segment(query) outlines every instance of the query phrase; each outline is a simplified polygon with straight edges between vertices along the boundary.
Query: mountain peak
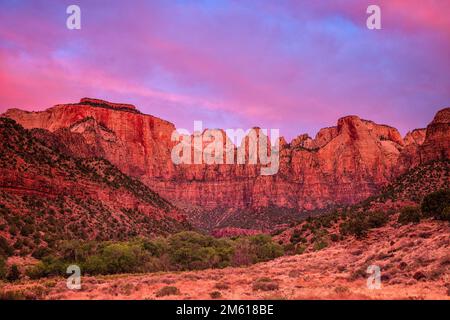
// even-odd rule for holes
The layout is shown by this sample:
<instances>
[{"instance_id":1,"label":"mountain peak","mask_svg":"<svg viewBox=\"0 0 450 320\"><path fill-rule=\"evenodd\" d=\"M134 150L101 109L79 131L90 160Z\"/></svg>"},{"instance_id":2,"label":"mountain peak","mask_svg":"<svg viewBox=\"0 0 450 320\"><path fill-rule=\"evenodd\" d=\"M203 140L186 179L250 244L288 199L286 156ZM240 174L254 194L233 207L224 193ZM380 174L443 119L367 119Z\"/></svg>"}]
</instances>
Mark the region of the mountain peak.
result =
<instances>
[{"instance_id":1,"label":"mountain peak","mask_svg":"<svg viewBox=\"0 0 450 320\"><path fill-rule=\"evenodd\" d=\"M97 107L115 110L119 111L123 111L135 113L141 113L135 106L131 104L119 103L115 103L104 100L94 98L90 98L86 97L81 99L79 103L73 103L60 105L56 105L56 107L61 106L75 106L73 105L86 106Z\"/></svg>"}]
</instances>

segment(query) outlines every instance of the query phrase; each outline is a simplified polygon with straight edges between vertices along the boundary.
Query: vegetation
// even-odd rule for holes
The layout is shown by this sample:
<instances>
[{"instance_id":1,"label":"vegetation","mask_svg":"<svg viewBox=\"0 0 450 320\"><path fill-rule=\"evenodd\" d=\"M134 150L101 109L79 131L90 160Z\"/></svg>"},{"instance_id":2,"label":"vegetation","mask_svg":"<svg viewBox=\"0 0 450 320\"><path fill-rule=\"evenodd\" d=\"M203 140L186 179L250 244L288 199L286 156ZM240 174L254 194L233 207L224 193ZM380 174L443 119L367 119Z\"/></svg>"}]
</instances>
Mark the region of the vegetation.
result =
<instances>
[{"instance_id":1,"label":"vegetation","mask_svg":"<svg viewBox=\"0 0 450 320\"><path fill-rule=\"evenodd\" d=\"M16 281L20 279L20 274L21 276L19 269L17 265L13 264L10 269L6 276L6 279L11 282L12 282Z\"/></svg>"},{"instance_id":2,"label":"vegetation","mask_svg":"<svg viewBox=\"0 0 450 320\"><path fill-rule=\"evenodd\" d=\"M421 205L422 214L427 217L432 217L439 220L445 220L450 221L450 217L448 213L449 211L448 207L450 207L450 189L444 189L429 194L426 196L424 198Z\"/></svg>"},{"instance_id":3,"label":"vegetation","mask_svg":"<svg viewBox=\"0 0 450 320\"><path fill-rule=\"evenodd\" d=\"M271 279L266 277L264 277L256 280L253 284L253 290L256 291L260 290L263 291L269 291L278 290L279 288L279 284Z\"/></svg>"},{"instance_id":4,"label":"vegetation","mask_svg":"<svg viewBox=\"0 0 450 320\"><path fill-rule=\"evenodd\" d=\"M210 293L210 297L213 299L220 299L222 296L221 292L217 291L214 291Z\"/></svg>"},{"instance_id":5,"label":"vegetation","mask_svg":"<svg viewBox=\"0 0 450 320\"><path fill-rule=\"evenodd\" d=\"M160 297L174 295L178 295L180 294L180 290L177 287L173 286L165 286L156 292L156 297Z\"/></svg>"},{"instance_id":6,"label":"vegetation","mask_svg":"<svg viewBox=\"0 0 450 320\"><path fill-rule=\"evenodd\" d=\"M6 279L7 269L6 265L6 261L4 257L0 256L0 280L2 280Z\"/></svg>"},{"instance_id":7,"label":"vegetation","mask_svg":"<svg viewBox=\"0 0 450 320\"><path fill-rule=\"evenodd\" d=\"M397 222L403 225L411 223L416 223L420 222L422 215L419 207L405 207L401 209L399 217Z\"/></svg>"},{"instance_id":8,"label":"vegetation","mask_svg":"<svg viewBox=\"0 0 450 320\"><path fill-rule=\"evenodd\" d=\"M79 241L73 240L59 242L51 252L47 255L35 266L26 271L31 278L36 278L60 275L64 275L67 267L72 264L79 265L83 273L94 275L101 274L133 273L146 272L197 270L209 268L222 268L233 265L245 265L273 259L284 254L281 246L273 242L270 236L259 235L233 239L218 239L205 235L189 231L185 231L165 238L145 239L140 238L126 242L113 242Z\"/></svg>"},{"instance_id":9,"label":"vegetation","mask_svg":"<svg viewBox=\"0 0 450 320\"><path fill-rule=\"evenodd\" d=\"M370 229L377 228L384 226L388 222L389 218L389 214L384 212L378 211L373 212L368 212L365 214L361 214L357 212L349 215L347 220L343 222L340 226L340 233L344 236L349 235L353 235L358 238L365 237Z\"/></svg>"}]
</instances>

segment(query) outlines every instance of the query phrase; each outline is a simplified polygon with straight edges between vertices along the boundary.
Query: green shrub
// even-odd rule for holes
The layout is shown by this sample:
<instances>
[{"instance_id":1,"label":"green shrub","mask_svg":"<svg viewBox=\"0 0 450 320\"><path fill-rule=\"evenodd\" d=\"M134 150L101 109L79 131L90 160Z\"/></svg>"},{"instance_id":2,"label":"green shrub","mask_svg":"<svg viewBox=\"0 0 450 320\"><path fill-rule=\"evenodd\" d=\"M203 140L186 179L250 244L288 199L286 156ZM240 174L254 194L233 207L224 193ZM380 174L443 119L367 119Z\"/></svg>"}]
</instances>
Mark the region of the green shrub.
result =
<instances>
[{"instance_id":1,"label":"green shrub","mask_svg":"<svg viewBox=\"0 0 450 320\"><path fill-rule=\"evenodd\" d=\"M0 236L0 256L4 256L7 257L13 254L13 248L10 247L6 239L5 238Z\"/></svg>"},{"instance_id":2,"label":"green shrub","mask_svg":"<svg viewBox=\"0 0 450 320\"><path fill-rule=\"evenodd\" d=\"M427 217L432 217L436 219L450 221L447 213L445 209L450 206L450 188L445 190L441 190L431 193L424 197L422 201L421 206L422 214Z\"/></svg>"},{"instance_id":3,"label":"green shrub","mask_svg":"<svg viewBox=\"0 0 450 320\"><path fill-rule=\"evenodd\" d=\"M383 226L389 221L389 217L387 213L380 211L376 211L374 212L369 212L367 215L367 222L368 228L378 228Z\"/></svg>"},{"instance_id":4,"label":"green shrub","mask_svg":"<svg viewBox=\"0 0 450 320\"><path fill-rule=\"evenodd\" d=\"M307 247L305 246L307 245L302 245L300 244L296 246L295 249L295 254L303 254L305 251Z\"/></svg>"},{"instance_id":5,"label":"green shrub","mask_svg":"<svg viewBox=\"0 0 450 320\"><path fill-rule=\"evenodd\" d=\"M254 263L266 261L274 259L283 255L284 251L282 246L278 244L273 242L271 236L267 235L260 234L260 235L251 236L249 239L250 243L252 249L255 254L256 259Z\"/></svg>"},{"instance_id":6,"label":"green shrub","mask_svg":"<svg viewBox=\"0 0 450 320\"><path fill-rule=\"evenodd\" d=\"M139 267L144 264L148 256L143 250L140 246L136 245L116 244L111 244L103 249L100 257L103 261L106 266L108 273L121 273L134 272L138 271Z\"/></svg>"},{"instance_id":7,"label":"green shrub","mask_svg":"<svg viewBox=\"0 0 450 320\"><path fill-rule=\"evenodd\" d=\"M340 224L340 233L345 236L346 235L353 235L359 238L365 237L369 228L369 226L367 222L367 219L361 214L356 214L348 220Z\"/></svg>"},{"instance_id":8,"label":"green shrub","mask_svg":"<svg viewBox=\"0 0 450 320\"><path fill-rule=\"evenodd\" d=\"M290 242L293 244L297 244L301 240L302 236L302 231L298 229L295 229L292 234L290 238Z\"/></svg>"},{"instance_id":9,"label":"green shrub","mask_svg":"<svg viewBox=\"0 0 450 320\"><path fill-rule=\"evenodd\" d=\"M66 269L69 264L64 262L59 259L52 256L46 256L38 263L32 267L31 267L26 270L26 274L32 279L36 279L44 277L54 276L61 275L65 275Z\"/></svg>"},{"instance_id":10,"label":"green shrub","mask_svg":"<svg viewBox=\"0 0 450 320\"><path fill-rule=\"evenodd\" d=\"M4 257L0 256L0 280L2 280L6 279L7 270L6 263L6 259Z\"/></svg>"},{"instance_id":11,"label":"green shrub","mask_svg":"<svg viewBox=\"0 0 450 320\"><path fill-rule=\"evenodd\" d=\"M156 297L160 297L174 295L178 295L180 294L180 290L177 287L173 286L166 286L164 287L163 287L156 292Z\"/></svg>"},{"instance_id":12,"label":"green shrub","mask_svg":"<svg viewBox=\"0 0 450 320\"><path fill-rule=\"evenodd\" d=\"M0 290L0 300L26 300L26 297L23 291L4 290Z\"/></svg>"},{"instance_id":13,"label":"green shrub","mask_svg":"<svg viewBox=\"0 0 450 320\"><path fill-rule=\"evenodd\" d=\"M160 256L168 251L168 245L166 240L162 238L157 238L150 241L151 240L145 240L147 239L142 240L142 243L144 250L148 251L152 256L160 257Z\"/></svg>"},{"instance_id":14,"label":"green shrub","mask_svg":"<svg viewBox=\"0 0 450 320\"><path fill-rule=\"evenodd\" d=\"M397 222L403 225L411 223L416 223L420 222L421 218L421 213L419 208L417 207L405 207L401 209Z\"/></svg>"},{"instance_id":15,"label":"green shrub","mask_svg":"<svg viewBox=\"0 0 450 320\"><path fill-rule=\"evenodd\" d=\"M330 236L330 240L334 242L335 242L339 241L340 237L339 239L339 235L335 234L331 234Z\"/></svg>"},{"instance_id":16,"label":"green shrub","mask_svg":"<svg viewBox=\"0 0 450 320\"><path fill-rule=\"evenodd\" d=\"M50 253L50 250L46 247L40 247L33 251L32 256L33 257L37 259L42 259L42 258Z\"/></svg>"},{"instance_id":17,"label":"green shrub","mask_svg":"<svg viewBox=\"0 0 450 320\"><path fill-rule=\"evenodd\" d=\"M8 273L7 274L6 279L11 282L12 282L16 281L20 279L20 275L21 275L20 271L17 265L15 264L13 264L10 269Z\"/></svg>"},{"instance_id":18,"label":"green shrub","mask_svg":"<svg viewBox=\"0 0 450 320\"><path fill-rule=\"evenodd\" d=\"M210 268L221 268L230 265L233 252L233 247L231 241L224 239L219 239L189 231L190 232L183 232L170 236L168 240L168 254L173 264L177 269L184 270L190 270Z\"/></svg>"},{"instance_id":19,"label":"green shrub","mask_svg":"<svg viewBox=\"0 0 450 320\"><path fill-rule=\"evenodd\" d=\"M221 298L222 294L218 291L214 291L210 293L210 297L213 299L217 299Z\"/></svg>"},{"instance_id":20,"label":"green shrub","mask_svg":"<svg viewBox=\"0 0 450 320\"><path fill-rule=\"evenodd\" d=\"M271 279L266 277L264 277L256 280L253 284L253 290L256 291L260 290L263 291L269 291L278 290L279 288L279 284Z\"/></svg>"},{"instance_id":21,"label":"green shrub","mask_svg":"<svg viewBox=\"0 0 450 320\"><path fill-rule=\"evenodd\" d=\"M319 240L315 242L313 247L315 251L319 251L327 247L328 245L328 243L322 239Z\"/></svg>"},{"instance_id":22,"label":"green shrub","mask_svg":"<svg viewBox=\"0 0 450 320\"><path fill-rule=\"evenodd\" d=\"M289 243L285 245L284 244L283 249L285 254L294 254L295 252L296 245L292 244L293 243Z\"/></svg>"},{"instance_id":23,"label":"green shrub","mask_svg":"<svg viewBox=\"0 0 450 320\"><path fill-rule=\"evenodd\" d=\"M450 206L447 206L443 211L441 215L442 220L449 221L450 221Z\"/></svg>"},{"instance_id":24,"label":"green shrub","mask_svg":"<svg viewBox=\"0 0 450 320\"><path fill-rule=\"evenodd\" d=\"M349 215L348 219L340 225L340 232L342 236L349 235L353 235L358 238L362 238L366 236L368 231L373 228L378 228L384 226L389 220L389 214L381 211L376 211L374 212L369 212L365 214L355 212Z\"/></svg>"},{"instance_id":25,"label":"green shrub","mask_svg":"<svg viewBox=\"0 0 450 320\"><path fill-rule=\"evenodd\" d=\"M229 289L229 284L228 284L224 282L219 282L215 284L215 288L221 290L225 290Z\"/></svg>"}]
</instances>

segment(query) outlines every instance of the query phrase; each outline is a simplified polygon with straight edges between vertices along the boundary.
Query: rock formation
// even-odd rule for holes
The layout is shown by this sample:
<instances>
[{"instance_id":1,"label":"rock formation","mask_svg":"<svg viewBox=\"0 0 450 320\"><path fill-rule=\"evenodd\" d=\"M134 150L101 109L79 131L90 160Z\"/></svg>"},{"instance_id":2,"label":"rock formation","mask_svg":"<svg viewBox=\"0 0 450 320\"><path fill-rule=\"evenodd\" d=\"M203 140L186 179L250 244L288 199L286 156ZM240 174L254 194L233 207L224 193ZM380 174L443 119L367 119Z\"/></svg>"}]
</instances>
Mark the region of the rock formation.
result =
<instances>
[{"instance_id":1,"label":"rock formation","mask_svg":"<svg viewBox=\"0 0 450 320\"><path fill-rule=\"evenodd\" d=\"M339 119L336 126L319 130L314 140L306 135L300 135L289 143L280 137L280 164L278 173L271 176L260 176L260 164L185 164L175 165L171 159L171 150L177 142L170 140L175 126L169 122L139 112L133 105L115 104L100 100L86 98L75 104L58 105L41 112L30 112L13 109L7 111L3 116L14 119L27 129L40 128L53 132L74 155L82 157L95 156L107 159L125 173L138 178L151 188L177 205L189 210L225 212L271 207L290 209L300 211L324 208L337 203L354 203L373 194L394 177L411 167L438 158L449 158L449 136L450 108L441 110L427 129L414 130L403 139L395 128L350 116ZM218 226L222 216L216 216Z\"/></svg>"}]
</instances>

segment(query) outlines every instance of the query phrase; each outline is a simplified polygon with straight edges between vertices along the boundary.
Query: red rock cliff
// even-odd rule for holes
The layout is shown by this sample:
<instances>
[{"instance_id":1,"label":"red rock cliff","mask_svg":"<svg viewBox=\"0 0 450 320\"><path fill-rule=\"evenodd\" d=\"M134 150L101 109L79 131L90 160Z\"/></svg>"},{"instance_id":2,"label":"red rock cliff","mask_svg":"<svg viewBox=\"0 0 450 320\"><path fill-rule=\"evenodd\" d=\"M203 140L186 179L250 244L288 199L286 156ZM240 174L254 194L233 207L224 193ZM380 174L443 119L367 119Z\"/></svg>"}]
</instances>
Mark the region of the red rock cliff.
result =
<instances>
[{"instance_id":1,"label":"red rock cliff","mask_svg":"<svg viewBox=\"0 0 450 320\"><path fill-rule=\"evenodd\" d=\"M14 109L6 111L5 116L12 118L27 128L44 128L65 137L67 143L74 153L85 156L90 152L106 158L126 173L138 177L145 183L176 204L204 209L236 209L274 206L301 209L319 208L336 203L352 203L371 195L395 175L418 163L442 157L449 157L449 108L442 110L428 127L424 141L420 137L421 133L410 134L405 141L396 129L352 116L344 117L338 120L337 126L320 130L314 140L303 134L289 143L281 139L279 172L272 176L260 176L259 165L233 165L229 164L207 165L174 165L170 155L175 142L171 142L171 135L175 128L173 124L149 115L142 114L133 106L85 98L76 104L58 105L43 112L27 112ZM80 148L78 143L72 143L69 133L82 137L90 149Z\"/></svg>"}]
</instances>

